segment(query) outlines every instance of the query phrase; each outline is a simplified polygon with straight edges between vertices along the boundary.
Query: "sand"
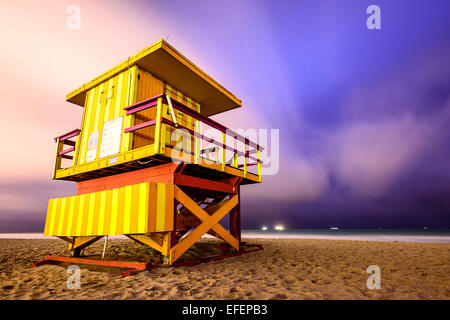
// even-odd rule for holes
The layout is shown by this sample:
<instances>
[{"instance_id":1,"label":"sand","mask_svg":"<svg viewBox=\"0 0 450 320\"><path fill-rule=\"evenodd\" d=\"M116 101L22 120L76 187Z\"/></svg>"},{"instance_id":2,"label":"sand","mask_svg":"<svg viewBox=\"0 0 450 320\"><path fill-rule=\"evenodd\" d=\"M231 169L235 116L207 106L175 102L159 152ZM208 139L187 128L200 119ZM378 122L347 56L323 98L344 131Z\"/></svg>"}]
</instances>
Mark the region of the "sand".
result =
<instances>
[{"instance_id":1,"label":"sand","mask_svg":"<svg viewBox=\"0 0 450 320\"><path fill-rule=\"evenodd\" d=\"M243 239L250 244L263 244L264 250L249 254L189 267L170 268L159 268L123 278L117 269L101 269L90 267L81 269L81 290L71 290L67 288L67 274L64 266L56 265L31 266L29 261L39 259L48 254L67 255L66 244L60 240L0 239L0 299L446 299L450 299L450 244L329 240L279 239ZM109 242L107 252L108 256L139 250L140 246L129 240L116 239ZM369 276L366 272L369 265L379 265L381 272L381 289L368 289L366 283ZM102 251L103 240L86 249L86 254L98 253ZM214 240L201 240L207 243Z\"/></svg>"}]
</instances>

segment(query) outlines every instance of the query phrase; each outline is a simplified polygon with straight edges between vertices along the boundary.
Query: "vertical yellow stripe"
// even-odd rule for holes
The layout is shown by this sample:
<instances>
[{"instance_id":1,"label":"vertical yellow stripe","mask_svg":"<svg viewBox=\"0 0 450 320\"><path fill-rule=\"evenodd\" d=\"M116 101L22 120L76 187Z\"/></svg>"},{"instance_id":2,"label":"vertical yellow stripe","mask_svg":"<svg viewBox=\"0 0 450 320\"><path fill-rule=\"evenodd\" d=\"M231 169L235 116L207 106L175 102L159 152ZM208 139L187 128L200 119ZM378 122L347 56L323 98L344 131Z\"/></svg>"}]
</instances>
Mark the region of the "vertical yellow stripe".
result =
<instances>
[{"instance_id":1,"label":"vertical yellow stripe","mask_svg":"<svg viewBox=\"0 0 450 320\"><path fill-rule=\"evenodd\" d=\"M105 100L106 98L106 89L104 89L104 83L101 83L98 90L97 102L94 105L93 111L95 116L93 125L90 131L90 132L94 132L99 130L99 122L101 110L104 98Z\"/></svg>"},{"instance_id":2,"label":"vertical yellow stripe","mask_svg":"<svg viewBox=\"0 0 450 320\"><path fill-rule=\"evenodd\" d=\"M118 81L119 75L116 75L113 79L112 77L113 84L112 95L109 109L109 113L105 113L104 123L105 122L112 120L114 117L116 106L118 99L119 95L120 96L118 92Z\"/></svg>"},{"instance_id":3,"label":"vertical yellow stripe","mask_svg":"<svg viewBox=\"0 0 450 320\"><path fill-rule=\"evenodd\" d=\"M120 105L119 114L118 116L126 114L125 113L125 110L124 112L123 107L127 106L128 101L127 103L128 94L127 96L128 90L128 82L129 84L128 78L130 73L129 70L127 70L123 72L123 77L121 93Z\"/></svg>"},{"instance_id":4,"label":"vertical yellow stripe","mask_svg":"<svg viewBox=\"0 0 450 320\"><path fill-rule=\"evenodd\" d=\"M149 182L149 190L148 194L149 198L148 205L148 232L154 232L156 231L157 209L157 183Z\"/></svg>"},{"instance_id":5,"label":"vertical yellow stripe","mask_svg":"<svg viewBox=\"0 0 450 320\"><path fill-rule=\"evenodd\" d=\"M103 114L103 118L101 119L102 123L102 128L104 123L110 120L110 115L115 113L114 112L117 89L117 75L110 79L108 85L107 102L105 106L105 110Z\"/></svg>"},{"instance_id":6,"label":"vertical yellow stripe","mask_svg":"<svg viewBox=\"0 0 450 320\"><path fill-rule=\"evenodd\" d=\"M116 229L118 212L118 208L119 198L118 199L119 193L119 189L113 189L112 192L112 204L110 221L110 225L109 234L111 235L115 235L116 233Z\"/></svg>"},{"instance_id":7,"label":"vertical yellow stripe","mask_svg":"<svg viewBox=\"0 0 450 320\"><path fill-rule=\"evenodd\" d=\"M187 118L187 125L186 125L189 129L193 129L192 122L192 117L188 116L186 116Z\"/></svg>"},{"instance_id":8,"label":"vertical yellow stripe","mask_svg":"<svg viewBox=\"0 0 450 320\"><path fill-rule=\"evenodd\" d=\"M133 186L129 185L125 187L125 199L124 212L123 229L123 233L126 234L130 234L131 212L132 191L132 187Z\"/></svg>"},{"instance_id":9,"label":"vertical yellow stripe","mask_svg":"<svg viewBox=\"0 0 450 320\"><path fill-rule=\"evenodd\" d=\"M99 219L97 229L97 233L98 235L102 235L104 234L103 230L104 230L105 217L106 203L107 198L106 200L107 191L101 191L100 194L100 202Z\"/></svg>"},{"instance_id":10,"label":"vertical yellow stripe","mask_svg":"<svg viewBox=\"0 0 450 320\"><path fill-rule=\"evenodd\" d=\"M58 222L56 235L61 236L64 224L64 221L66 217L66 203L68 198L61 198L61 207L60 212L59 214L60 218Z\"/></svg>"},{"instance_id":11,"label":"vertical yellow stripe","mask_svg":"<svg viewBox=\"0 0 450 320\"><path fill-rule=\"evenodd\" d=\"M106 198L105 213L105 217L102 235L109 235L110 225L111 220L112 204L112 190L107 190L106 193Z\"/></svg>"},{"instance_id":12,"label":"vertical yellow stripe","mask_svg":"<svg viewBox=\"0 0 450 320\"><path fill-rule=\"evenodd\" d=\"M131 207L130 216L130 233L137 233L138 231L138 216L139 196L140 192L139 184L133 184L132 187Z\"/></svg>"},{"instance_id":13,"label":"vertical yellow stripe","mask_svg":"<svg viewBox=\"0 0 450 320\"><path fill-rule=\"evenodd\" d=\"M130 74L131 76L131 70L127 70L124 74L122 93L121 102L121 107L119 111L124 117L123 124L123 130L131 126L130 124L132 115L126 116L124 110L122 114L123 107L128 106L129 96L131 81ZM121 152L125 152L128 151L128 144L124 141L128 139L125 138L131 133L122 133L122 135Z\"/></svg>"},{"instance_id":14,"label":"vertical yellow stripe","mask_svg":"<svg viewBox=\"0 0 450 320\"><path fill-rule=\"evenodd\" d=\"M257 157L258 163L257 162L258 175L258 179L260 183L262 181L261 170L260 155L259 147L257 150Z\"/></svg>"},{"instance_id":15,"label":"vertical yellow stripe","mask_svg":"<svg viewBox=\"0 0 450 320\"><path fill-rule=\"evenodd\" d=\"M97 229L98 229L99 214L100 208L100 204L101 192L96 192L95 195L94 213L93 218L92 225L89 232L91 236L92 235L98 235Z\"/></svg>"},{"instance_id":16,"label":"vertical yellow stripe","mask_svg":"<svg viewBox=\"0 0 450 320\"><path fill-rule=\"evenodd\" d=\"M103 89L103 94L100 95L99 104L98 102L96 113L96 123L94 127L93 131L99 131L97 150L96 155L96 159L99 159L100 152L100 148L102 141L102 137L103 137L102 133L104 121L105 113L107 114L106 108L110 109L109 108L111 102L108 98L109 94L109 90L111 90L113 81L110 79L107 84L107 88ZM100 85L103 86L104 83Z\"/></svg>"},{"instance_id":17,"label":"vertical yellow stripe","mask_svg":"<svg viewBox=\"0 0 450 320\"><path fill-rule=\"evenodd\" d=\"M73 166L77 165L78 161L79 154L80 150L79 150L81 146L80 144L82 133L80 133L76 138L74 153L73 159L72 162L72 166ZM85 112L85 110L82 111ZM83 119L82 121L84 121Z\"/></svg>"},{"instance_id":18,"label":"vertical yellow stripe","mask_svg":"<svg viewBox=\"0 0 450 320\"><path fill-rule=\"evenodd\" d=\"M50 225L52 220L53 212L55 204L55 199L50 199L48 205L47 213L46 217L46 221L44 229L44 235L50 235Z\"/></svg>"},{"instance_id":19,"label":"vertical yellow stripe","mask_svg":"<svg viewBox=\"0 0 450 320\"><path fill-rule=\"evenodd\" d=\"M72 236L76 235L77 225L78 217L80 209L80 200L81 196L75 196L74 205L74 210L72 226L68 226L68 230L70 227L70 231L69 235Z\"/></svg>"},{"instance_id":20,"label":"vertical yellow stripe","mask_svg":"<svg viewBox=\"0 0 450 320\"><path fill-rule=\"evenodd\" d=\"M81 236L81 232L82 228L83 217L85 214L85 204L86 196L85 194L80 196L79 209L77 219L76 227L76 231L75 236Z\"/></svg>"},{"instance_id":21,"label":"vertical yellow stripe","mask_svg":"<svg viewBox=\"0 0 450 320\"><path fill-rule=\"evenodd\" d=\"M246 149L247 151L246 147L246 143L243 144L244 161L244 179L247 175L247 162L246 151L247 153Z\"/></svg>"},{"instance_id":22,"label":"vertical yellow stripe","mask_svg":"<svg viewBox=\"0 0 450 320\"><path fill-rule=\"evenodd\" d=\"M64 230L64 236L71 236L71 228L73 223L73 219L75 204L76 196L72 196L74 197L70 197L69 209L68 214L68 220Z\"/></svg>"},{"instance_id":23,"label":"vertical yellow stripe","mask_svg":"<svg viewBox=\"0 0 450 320\"><path fill-rule=\"evenodd\" d=\"M121 100L122 100L123 95L122 90L123 84L124 72L121 72L118 77L118 81L116 93L116 98L114 112L114 118L115 118L119 117L120 113L121 110L123 105Z\"/></svg>"},{"instance_id":24,"label":"vertical yellow stripe","mask_svg":"<svg viewBox=\"0 0 450 320\"><path fill-rule=\"evenodd\" d=\"M160 152L160 148L161 128L161 124L162 104L162 99L160 98L158 98L157 102L157 106L155 130L154 149L155 154Z\"/></svg>"},{"instance_id":25,"label":"vertical yellow stripe","mask_svg":"<svg viewBox=\"0 0 450 320\"><path fill-rule=\"evenodd\" d=\"M49 235L54 235L56 234L55 230L55 226L57 215L59 215L60 199L54 199L54 204L53 206L51 218L49 230Z\"/></svg>"},{"instance_id":26,"label":"vertical yellow stripe","mask_svg":"<svg viewBox=\"0 0 450 320\"><path fill-rule=\"evenodd\" d=\"M118 200L119 198L118 205L117 220L116 231L115 235L119 235L123 234L123 226L124 214L125 194L125 187L121 187L123 188L119 188L118 193Z\"/></svg>"},{"instance_id":27,"label":"vertical yellow stripe","mask_svg":"<svg viewBox=\"0 0 450 320\"><path fill-rule=\"evenodd\" d=\"M85 162L86 155L89 135L88 129L91 116L92 105L94 100L94 89L92 89L88 91L87 96L86 98L87 102L85 105L86 111L85 109L86 116L85 114L84 122L82 125L82 131L81 133L82 137L82 141L81 148L79 156L78 163L81 164Z\"/></svg>"},{"instance_id":28,"label":"vertical yellow stripe","mask_svg":"<svg viewBox=\"0 0 450 320\"><path fill-rule=\"evenodd\" d=\"M166 127L161 129L161 130L165 130L165 135L162 136L165 136L165 145L170 145L172 141L171 127L167 126L164 126ZM183 123L178 118L177 120L179 124ZM163 109L167 110L168 108L165 107L165 105L163 105ZM165 114L163 110L163 116L165 118L166 118ZM179 141L173 141L174 145L175 144ZM171 121L173 120L171 119L170 119Z\"/></svg>"},{"instance_id":29,"label":"vertical yellow stripe","mask_svg":"<svg viewBox=\"0 0 450 320\"><path fill-rule=\"evenodd\" d=\"M147 230L148 222L148 183L143 183L139 184L139 197L138 218L138 233L143 233L150 232Z\"/></svg>"},{"instance_id":30,"label":"vertical yellow stripe","mask_svg":"<svg viewBox=\"0 0 450 320\"><path fill-rule=\"evenodd\" d=\"M89 112L86 125L84 129L88 139L89 139L89 136L93 131L94 126L95 122L95 117L96 107L98 103L99 97L101 96L99 88L99 86L97 86L91 90L93 90L93 96L92 103L88 106L89 108ZM87 149L86 152L87 154Z\"/></svg>"},{"instance_id":31,"label":"vertical yellow stripe","mask_svg":"<svg viewBox=\"0 0 450 320\"><path fill-rule=\"evenodd\" d=\"M156 227L156 231L164 231L165 221L165 193L166 185L162 183L157 183L157 198L156 196L157 202L157 211L156 218L157 216Z\"/></svg>"},{"instance_id":32,"label":"vertical yellow stripe","mask_svg":"<svg viewBox=\"0 0 450 320\"><path fill-rule=\"evenodd\" d=\"M127 100L127 106L135 103L136 89L137 85L136 76L137 67L133 66L129 71L128 80ZM129 150L131 146L131 133L124 133L123 135L122 148L122 152L125 152ZM130 115L125 117L125 124L124 128L127 128L131 126L134 120L133 115Z\"/></svg>"},{"instance_id":33,"label":"vertical yellow stripe","mask_svg":"<svg viewBox=\"0 0 450 320\"><path fill-rule=\"evenodd\" d=\"M84 218L86 226L85 230L83 233L83 235L90 235L90 232L92 228L93 220L95 205L95 193L91 193L88 195L89 203L87 207L88 212L87 217Z\"/></svg>"},{"instance_id":34,"label":"vertical yellow stripe","mask_svg":"<svg viewBox=\"0 0 450 320\"><path fill-rule=\"evenodd\" d=\"M103 127L103 123L108 121L110 110L112 107L112 101L114 93L113 85L114 83L114 78L111 78L108 82L107 89L105 93L104 98L106 100L104 104L105 105L104 109L102 108L103 109L100 117L101 120L100 127Z\"/></svg>"},{"instance_id":35,"label":"vertical yellow stripe","mask_svg":"<svg viewBox=\"0 0 450 320\"><path fill-rule=\"evenodd\" d=\"M170 231L174 229L174 220L173 220L175 212L174 207L174 189L173 185L164 185L166 186L165 199L165 231Z\"/></svg>"},{"instance_id":36,"label":"vertical yellow stripe","mask_svg":"<svg viewBox=\"0 0 450 320\"><path fill-rule=\"evenodd\" d=\"M84 209L84 213L82 222L81 233L82 236L86 236L88 232L88 226L90 217L91 209L91 203L93 203L92 194L87 194L85 201Z\"/></svg>"},{"instance_id":37,"label":"vertical yellow stripe","mask_svg":"<svg viewBox=\"0 0 450 320\"><path fill-rule=\"evenodd\" d=\"M95 119L96 106L98 99L100 95L99 90L99 86L98 86L93 89L93 99L92 103L89 107L89 115L86 127L84 129L87 136L89 140L89 136L93 131L93 130ZM86 162L85 160L87 152L87 148L86 150L86 154L84 156L84 161Z\"/></svg>"}]
</instances>

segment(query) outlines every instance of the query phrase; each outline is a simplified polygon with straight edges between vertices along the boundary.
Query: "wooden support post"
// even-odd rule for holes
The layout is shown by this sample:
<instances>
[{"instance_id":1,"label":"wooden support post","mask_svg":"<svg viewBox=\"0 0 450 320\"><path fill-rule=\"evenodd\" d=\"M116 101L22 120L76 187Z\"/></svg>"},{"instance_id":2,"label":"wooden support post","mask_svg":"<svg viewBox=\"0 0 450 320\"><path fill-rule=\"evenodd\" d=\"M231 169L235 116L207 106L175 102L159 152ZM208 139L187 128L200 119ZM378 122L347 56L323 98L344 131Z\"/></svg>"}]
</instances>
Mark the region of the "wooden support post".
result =
<instances>
[{"instance_id":1,"label":"wooden support post","mask_svg":"<svg viewBox=\"0 0 450 320\"><path fill-rule=\"evenodd\" d=\"M241 207L240 200L235 207L236 211L236 237L238 240L240 245L241 241ZM240 191L240 185L237 185L237 192L239 199L241 198Z\"/></svg>"},{"instance_id":2,"label":"wooden support post","mask_svg":"<svg viewBox=\"0 0 450 320\"><path fill-rule=\"evenodd\" d=\"M236 206L230 213L229 221L230 227L230 232L232 236L236 238L240 241L240 239L238 229L238 222L237 224L238 216L238 211Z\"/></svg>"},{"instance_id":3,"label":"wooden support post","mask_svg":"<svg viewBox=\"0 0 450 320\"><path fill-rule=\"evenodd\" d=\"M224 133L222 133L222 144L223 142L222 151L222 171L225 171L226 161L226 134Z\"/></svg>"},{"instance_id":4,"label":"wooden support post","mask_svg":"<svg viewBox=\"0 0 450 320\"><path fill-rule=\"evenodd\" d=\"M63 145L60 141L60 139L58 136L56 143L56 149L55 162L53 171L52 175L52 179L55 179L56 173L56 171L60 169L61 165L61 157L58 155L60 151L62 151Z\"/></svg>"},{"instance_id":5,"label":"wooden support post","mask_svg":"<svg viewBox=\"0 0 450 320\"><path fill-rule=\"evenodd\" d=\"M169 128L166 124L162 123L160 125L160 136L159 145L160 143L159 149L159 153L164 154L166 146L166 135L169 134L168 129ZM161 106L161 117L163 117L167 112L167 105L163 104ZM169 136L169 140L170 142L170 138Z\"/></svg>"},{"instance_id":6,"label":"wooden support post","mask_svg":"<svg viewBox=\"0 0 450 320\"><path fill-rule=\"evenodd\" d=\"M157 155L160 151L161 127L162 105L162 99L160 96L157 101L157 106L155 130L154 150L154 151Z\"/></svg>"},{"instance_id":7,"label":"wooden support post","mask_svg":"<svg viewBox=\"0 0 450 320\"><path fill-rule=\"evenodd\" d=\"M168 265L171 264L170 261L170 252L172 240L172 233L174 232L166 232L163 237L162 247L161 248L161 252L163 256L163 263L164 265Z\"/></svg>"},{"instance_id":8,"label":"wooden support post","mask_svg":"<svg viewBox=\"0 0 450 320\"><path fill-rule=\"evenodd\" d=\"M244 161L244 179L247 175L247 150L245 141L243 145Z\"/></svg>"},{"instance_id":9,"label":"wooden support post","mask_svg":"<svg viewBox=\"0 0 450 320\"><path fill-rule=\"evenodd\" d=\"M258 163L257 161L258 174L259 182L262 182L261 166L260 157L260 152L258 147L257 152L257 159Z\"/></svg>"},{"instance_id":10,"label":"wooden support post","mask_svg":"<svg viewBox=\"0 0 450 320\"><path fill-rule=\"evenodd\" d=\"M141 244L147 245L152 248L160 252L162 252L162 246L163 242L160 238L153 234L147 234L149 235L142 234L138 234L140 235L125 235L129 238Z\"/></svg>"},{"instance_id":11,"label":"wooden support post","mask_svg":"<svg viewBox=\"0 0 450 320\"><path fill-rule=\"evenodd\" d=\"M160 149L159 153L164 154L165 150L166 140L167 128L168 128L166 124L161 124L160 137Z\"/></svg>"},{"instance_id":12,"label":"wooden support post","mask_svg":"<svg viewBox=\"0 0 450 320\"><path fill-rule=\"evenodd\" d=\"M196 136L194 136L194 164L198 164L199 163L200 155L200 143L201 143L200 139ZM198 133L200 133L200 122L197 120L195 120L194 123L194 131ZM209 155L209 150L207 156L208 157Z\"/></svg>"},{"instance_id":13,"label":"wooden support post","mask_svg":"<svg viewBox=\"0 0 450 320\"><path fill-rule=\"evenodd\" d=\"M72 238L72 242L69 246L69 250L71 254L71 255L75 257L80 256L81 250L101 239L104 236L81 236L79 237L74 237Z\"/></svg>"},{"instance_id":14,"label":"wooden support post","mask_svg":"<svg viewBox=\"0 0 450 320\"><path fill-rule=\"evenodd\" d=\"M176 260L207 232L212 230L233 247L237 250L239 250L239 240L232 236L226 229L221 226L218 222L239 203L239 197L236 193L231 199L222 201L214 204L204 209L195 201L175 185L175 198L188 210L199 219L202 221L195 229L180 242L171 248L169 254L169 263L171 264Z\"/></svg>"},{"instance_id":15,"label":"wooden support post","mask_svg":"<svg viewBox=\"0 0 450 320\"><path fill-rule=\"evenodd\" d=\"M77 164L79 152L80 146L80 140L82 135L80 134L79 133L76 139L74 153L73 159L72 166L75 166ZM84 107L83 109L85 109Z\"/></svg>"}]
</instances>

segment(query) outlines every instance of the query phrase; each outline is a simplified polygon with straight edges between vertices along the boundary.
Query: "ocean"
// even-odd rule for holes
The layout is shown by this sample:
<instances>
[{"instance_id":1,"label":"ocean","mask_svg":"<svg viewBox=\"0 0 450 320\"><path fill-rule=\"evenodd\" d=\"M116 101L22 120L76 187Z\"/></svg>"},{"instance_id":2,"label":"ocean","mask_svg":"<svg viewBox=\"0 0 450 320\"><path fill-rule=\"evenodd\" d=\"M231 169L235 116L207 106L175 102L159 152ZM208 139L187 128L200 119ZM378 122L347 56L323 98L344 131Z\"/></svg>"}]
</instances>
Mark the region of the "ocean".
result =
<instances>
[{"instance_id":1,"label":"ocean","mask_svg":"<svg viewBox=\"0 0 450 320\"><path fill-rule=\"evenodd\" d=\"M379 229L341 229L337 230L319 229L303 230L285 230L281 231L271 230L264 231L260 230L242 230L242 238L286 239L323 239L346 240L377 241L400 242L438 243L450 243L450 230L446 229ZM0 239L56 239L56 237L47 237L42 235L42 233L0 233ZM118 238L127 238L124 236L110 236L111 239ZM206 239L212 236L205 236Z\"/></svg>"}]
</instances>

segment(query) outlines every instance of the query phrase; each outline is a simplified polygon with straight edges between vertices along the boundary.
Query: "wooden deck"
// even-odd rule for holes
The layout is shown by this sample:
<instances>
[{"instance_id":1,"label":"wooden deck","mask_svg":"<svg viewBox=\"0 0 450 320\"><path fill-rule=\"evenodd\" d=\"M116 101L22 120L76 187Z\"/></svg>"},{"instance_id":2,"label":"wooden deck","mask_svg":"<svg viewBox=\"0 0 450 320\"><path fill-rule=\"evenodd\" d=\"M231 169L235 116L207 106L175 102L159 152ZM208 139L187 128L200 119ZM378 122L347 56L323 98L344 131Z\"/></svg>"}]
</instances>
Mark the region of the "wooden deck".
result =
<instances>
[{"instance_id":1,"label":"wooden deck","mask_svg":"<svg viewBox=\"0 0 450 320\"><path fill-rule=\"evenodd\" d=\"M166 147L164 155L155 153L155 149L153 144L115 156L112 156L99 160L67 168L56 170L55 180L80 181L94 179L155 166L171 162L174 155L180 154L180 152L172 152L174 149ZM242 184L260 183L259 176L227 164L222 172L222 164L214 161L209 160L201 156L198 164L194 164L194 154L182 153L174 161L184 161L187 165L185 169L186 174L217 181L235 176L243 179Z\"/></svg>"}]
</instances>

